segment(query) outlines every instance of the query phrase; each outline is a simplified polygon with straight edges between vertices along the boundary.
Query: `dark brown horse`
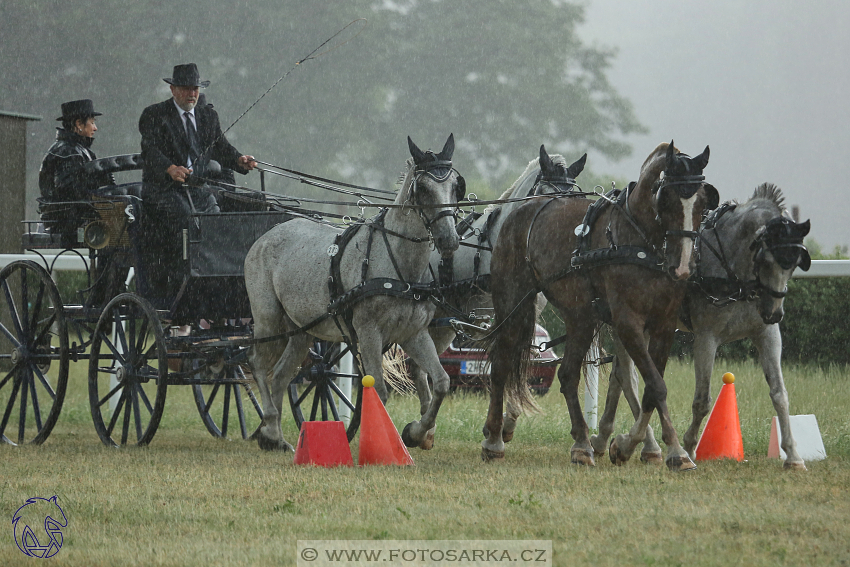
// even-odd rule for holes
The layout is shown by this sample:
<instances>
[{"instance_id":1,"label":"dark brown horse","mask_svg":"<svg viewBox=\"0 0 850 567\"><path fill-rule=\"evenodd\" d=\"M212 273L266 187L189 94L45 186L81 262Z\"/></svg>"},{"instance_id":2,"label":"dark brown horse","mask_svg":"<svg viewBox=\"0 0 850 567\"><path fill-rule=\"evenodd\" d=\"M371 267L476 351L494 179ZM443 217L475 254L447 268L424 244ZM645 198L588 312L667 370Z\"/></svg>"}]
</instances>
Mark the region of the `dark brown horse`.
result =
<instances>
[{"instance_id":1,"label":"dark brown horse","mask_svg":"<svg viewBox=\"0 0 850 567\"><path fill-rule=\"evenodd\" d=\"M533 405L524 378L535 322L534 297L541 290L563 317L568 335L559 377L572 422L572 463L595 465L587 427L578 398L581 367L594 336L602 322L612 324L643 377L645 386L640 415L629 434L620 436L610 445L611 460L618 465L627 461L642 438L652 412L658 410L662 426L662 438L668 447L667 466L674 471L696 468L680 445L668 413L663 375L675 330L678 311L693 264L693 243L703 210L718 206L717 190L705 183L701 172L708 163L709 149L693 159L677 152L672 143L659 145L643 163L638 181L620 194L610 193L597 206L589 199L541 197L518 208L507 218L493 253L491 269L494 311L500 326L489 349L491 362L491 397L481 454L485 461L504 457L503 416L505 392L519 408Z\"/></svg>"}]
</instances>

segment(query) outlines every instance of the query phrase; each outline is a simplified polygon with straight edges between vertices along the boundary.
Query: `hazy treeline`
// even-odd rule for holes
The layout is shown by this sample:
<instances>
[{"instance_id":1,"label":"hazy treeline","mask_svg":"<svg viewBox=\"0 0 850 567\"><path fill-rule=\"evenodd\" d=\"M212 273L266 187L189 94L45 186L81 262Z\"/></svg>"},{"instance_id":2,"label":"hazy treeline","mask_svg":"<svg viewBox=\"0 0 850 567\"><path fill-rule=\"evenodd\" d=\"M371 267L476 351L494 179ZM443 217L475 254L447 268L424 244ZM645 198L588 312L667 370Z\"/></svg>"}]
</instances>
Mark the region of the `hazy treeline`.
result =
<instances>
[{"instance_id":1,"label":"hazy treeline","mask_svg":"<svg viewBox=\"0 0 850 567\"><path fill-rule=\"evenodd\" d=\"M94 149L101 156L139 151L138 117L144 107L171 96L161 78L170 76L173 64L195 61L212 84L205 92L227 127L293 65L350 21L365 17L369 24L351 41L299 66L235 125L227 135L240 150L281 165L359 183L392 184L407 156L406 136L410 135L421 147L439 150L450 131L457 139L455 163L474 189L485 183L500 191L516 178L541 145L574 159L590 149L614 158L631 152L623 135L643 130L626 98L612 88L605 76L615 52L583 45L576 33L584 18L580 3L552 0L507 1L469 0L462 2L411 0L306 2L289 0L211 1L199 6L153 0L143 2L26 0L5 0L0 6L1 109L43 116L44 120L30 125L28 177L31 192L41 157L52 140L61 101L91 97L103 115ZM361 24L355 24L326 49L352 37Z\"/></svg>"}]
</instances>

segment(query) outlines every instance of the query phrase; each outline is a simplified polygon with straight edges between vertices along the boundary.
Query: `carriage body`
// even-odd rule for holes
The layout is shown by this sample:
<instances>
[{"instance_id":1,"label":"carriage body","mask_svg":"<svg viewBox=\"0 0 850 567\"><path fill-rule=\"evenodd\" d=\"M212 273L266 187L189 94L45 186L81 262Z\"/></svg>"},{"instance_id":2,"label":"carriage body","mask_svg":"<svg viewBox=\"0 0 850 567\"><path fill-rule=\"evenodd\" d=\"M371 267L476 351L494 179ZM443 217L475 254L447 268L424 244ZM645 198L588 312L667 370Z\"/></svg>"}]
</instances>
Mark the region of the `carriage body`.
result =
<instances>
[{"instance_id":1,"label":"carriage body","mask_svg":"<svg viewBox=\"0 0 850 567\"><path fill-rule=\"evenodd\" d=\"M27 260L10 264L0 272L0 285L5 293L0 319L6 333L0 333L0 367L6 379L0 390L0 439L8 443L41 443L48 437L62 407L70 360L89 360L89 390L92 414L98 434L106 445L145 444L153 437L163 410L166 385L191 385L205 426L214 435L240 434L244 438L250 436L263 414L253 393L246 353L251 336L250 309L243 277L243 260L253 242L273 226L293 218L291 212L266 210L264 202L232 207L236 212L194 215L183 234L178 277L183 281L176 294L165 296L147 283L158 254L150 249L157 223L142 201L143 183L135 182L102 187L87 202L41 204L56 211L82 211L75 226L65 221L61 230L50 231L50 222L24 221L23 247L41 256L41 263ZM47 262L45 250L78 256L86 262L87 284L72 301L64 302L52 277L55 261ZM139 170L142 164L138 155L106 157L86 164L88 169L111 172Z\"/></svg>"}]
</instances>

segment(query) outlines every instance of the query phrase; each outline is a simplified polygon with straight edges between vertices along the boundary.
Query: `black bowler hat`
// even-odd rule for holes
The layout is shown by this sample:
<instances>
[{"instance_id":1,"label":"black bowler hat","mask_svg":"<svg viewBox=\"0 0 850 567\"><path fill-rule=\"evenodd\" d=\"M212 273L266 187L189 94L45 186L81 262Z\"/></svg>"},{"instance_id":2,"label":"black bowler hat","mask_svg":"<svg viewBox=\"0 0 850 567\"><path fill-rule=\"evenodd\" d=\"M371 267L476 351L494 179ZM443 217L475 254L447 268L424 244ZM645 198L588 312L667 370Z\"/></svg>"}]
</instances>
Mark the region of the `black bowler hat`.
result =
<instances>
[{"instance_id":1,"label":"black bowler hat","mask_svg":"<svg viewBox=\"0 0 850 567\"><path fill-rule=\"evenodd\" d=\"M198 69L195 63L188 64L176 65L173 69L172 77L162 79L167 83L176 86L208 87L211 81L201 81Z\"/></svg>"},{"instance_id":2,"label":"black bowler hat","mask_svg":"<svg viewBox=\"0 0 850 567\"><path fill-rule=\"evenodd\" d=\"M62 116L56 119L58 121L80 118L94 117L102 115L101 113L94 111L93 101L89 99L82 99L61 104Z\"/></svg>"}]
</instances>

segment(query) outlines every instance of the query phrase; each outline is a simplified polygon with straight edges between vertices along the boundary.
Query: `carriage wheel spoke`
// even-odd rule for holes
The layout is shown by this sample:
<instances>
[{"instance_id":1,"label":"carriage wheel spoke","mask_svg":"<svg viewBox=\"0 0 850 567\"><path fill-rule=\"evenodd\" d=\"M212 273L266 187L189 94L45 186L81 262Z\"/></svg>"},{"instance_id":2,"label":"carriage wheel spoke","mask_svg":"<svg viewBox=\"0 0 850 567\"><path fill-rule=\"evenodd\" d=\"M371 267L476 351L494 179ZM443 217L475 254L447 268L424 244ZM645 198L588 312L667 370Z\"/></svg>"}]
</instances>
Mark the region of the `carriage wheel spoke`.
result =
<instances>
[{"instance_id":1,"label":"carriage wheel spoke","mask_svg":"<svg viewBox=\"0 0 850 567\"><path fill-rule=\"evenodd\" d=\"M141 391L141 385L134 385L132 396L133 411L137 437L137 441L141 440L143 434L140 411L138 391Z\"/></svg>"},{"instance_id":2,"label":"carriage wheel spoke","mask_svg":"<svg viewBox=\"0 0 850 567\"><path fill-rule=\"evenodd\" d=\"M303 401L314 387L315 383L314 382L310 382L300 397L296 400L295 405L300 407Z\"/></svg>"},{"instance_id":3,"label":"carriage wheel spoke","mask_svg":"<svg viewBox=\"0 0 850 567\"><path fill-rule=\"evenodd\" d=\"M15 335L4 325L0 321L0 331L11 343L14 348L19 348L20 344L17 339Z\"/></svg>"},{"instance_id":4,"label":"carriage wheel spoke","mask_svg":"<svg viewBox=\"0 0 850 567\"><path fill-rule=\"evenodd\" d=\"M98 401L97 407L99 408L111 398L112 398L115 393L119 390L123 388L123 383L118 383L114 388L107 393L105 397Z\"/></svg>"},{"instance_id":5,"label":"carriage wheel spoke","mask_svg":"<svg viewBox=\"0 0 850 567\"><path fill-rule=\"evenodd\" d=\"M102 332L100 337L103 344L105 344L114 358L115 362L119 362L119 363L123 364L127 361L126 354L126 350L122 351L117 348L106 334L105 332Z\"/></svg>"},{"instance_id":6,"label":"carriage wheel spoke","mask_svg":"<svg viewBox=\"0 0 850 567\"><path fill-rule=\"evenodd\" d=\"M22 300L20 306L21 310L20 321L22 333L22 338L25 337L30 336L29 331L29 287L26 275L26 270L21 270L21 296Z\"/></svg>"},{"instance_id":7,"label":"carriage wheel spoke","mask_svg":"<svg viewBox=\"0 0 850 567\"><path fill-rule=\"evenodd\" d=\"M5 386L8 381L16 375L20 368L16 364L9 372L0 382L0 391Z\"/></svg>"},{"instance_id":8,"label":"carriage wheel spoke","mask_svg":"<svg viewBox=\"0 0 850 567\"><path fill-rule=\"evenodd\" d=\"M31 376L28 377L29 372L26 368L22 374L21 382L20 395L19 427L18 432L18 444L23 444L24 442L25 427L26 421L27 407L28 387L31 380Z\"/></svg>"},{"instance_id":9,"label":"carriage wheel spoke","mask_svg":"<svg viewBox=\"0 0 850 567\"><path fill-rule=\"evenodd\" d=\"M113 431L119 417L124 404L127 391L125 387L121 393L119 400L113 413L109 424L106 431L107 435L111 437Z\"/></svg>"},{"instance_id":10,"label":"carriage wheel spoke","mask_svg":"<svg viewBox=\"0 0 850 567\"><path fill-rule=\"evenodd\" d=\"M330 399L331 392L328 386L325 384L321 390L321 409L322 421L328 421L328 403Z\"/></svg>"},{"instance_id":11,"label":"carriage wheel spoke","mask_svg":"<svg viewBox=\"0 0 850 567\"><path fill-rule=\"evenodd\" d=\"M139 395L146 408L148 411L148 413L152 415L154 411L152 406L143 388L140 386L138 390Z\"/></svg>"},{"instance_id":12,"label":"carriage wheel spoke","mask_svg":"<svg viewBox=\"0 0 850 567\"><path fill-rule=\"evenodd\" d=\"M244 387L240 384L236 384L234 387L234 392L236 405L237 415L239 423L242 436L243 439L247 438L247 429L240 388Z\"/></svg>"},{"instance_id":13,"label":"carriage wheel spoke","mask_svg":"<svg viewBox=\"0 0 850 567\"><path fill-rule=\"evenodd\" d=\"M227 437L227 433L229 418L229 409L230 403L231 389L230 385L225 385L224 398L221 433L223 437Z\"/></svg>"},{"instance_id":14,"label":"carriage wheel spoke","mask_svg":"<svg viewBox=\"0 0 850 567\"><path fill-rule=\"evenodd\" d=\"M31 397L33 409L34 416L36 423L37 431L41 431L43 427L43 423L41 417L36 387L36 381L31 378L30 383ZM53 397L55 400L55 393Z\"/></svg>"},{"instance_id":15,"label":"carriage wheel spoke","mask_svg":"<svg viewBox=\"0 0 850 567\"><path fill-rule=\"evenodd\" d=\"M251 390L246 386L244 386L247 392L247 394L252 403L257 413L261 420L262 420L264 416L261 405L254 394L252 390Z\"/></svg>"},{"instance_id":16,"label":"carriage wheel spoke","mask_svg":"<svg viewBox=\"0 0 850 567\"><path fill-rule=\"evenodd\" d=\"M317 385L315 394L313 400L310 415L310 421L315 421L318 410L320 400L323 395L323 388Z\"/></svg>"},{"instance_id":17,"label":"carriage wheel spoke","mask_svg":"<svg viewBox=\"0 0 850 567\"><path fill-rule=\"evenodd\" d=\"M51 385L42 372L37 366L33 366L32 369L36 377L38 377L39 381L47 392L50 397L54 400L56 399L56 395Z\"/></svg>"},{"instance_id":18,"label":"carriage wheel spoke","mask_svg":"<svg viewBox=\"0 0 850 567\"><path fill-rule=\"evenodd\" d=\"M211 407L217 394L220 384L215 384L211 392L204 409L204 413L209 413Z\"/></svg>"},{"instance_id":19,"label":"carriage wheel spoke","mask_svg":"<svg viewBox=\"0 0 850 567\"><path fill-rule=\"evenodd\" d=\"M148 320L143 318L141 326L136 336L135 347L135 352L139 353L144 352L144 346L147 339L148 329Z\"/></svg>"},{"instance_id":20,"label":"carriage wheel spoke","mask_svg":"<svg viewBox=\"0 0 850 567\"><path fill-rule=\"evenodd\" d=\"M340 421L337 405L333 397L332 388L331 390L330 385L327 390L328 401L334 421Z\"/></svg>"},{"instance_id":21,"label":"carriage wheel spoke","mask_svg":"<svg viewBox=\"0 0 850 567\"><path fill-rule=\"evenodd\" d=\"M44 297L44 293L46 286L44 282L40 280L38 290L32 309L32 320L28 326L32 329L37 328L37 318L39 313L41 312L42 304Z\"/></svg>"},{"instance_id":22,"label":"carriage wheel spoke","mask_svg":"<svg viewBox=\"0 0 850 567\"><path fill-rule=\"evenodd\" d=\"M19 388L20 386L21 380L16 378L13 383L14 385L7 404L6 410L4 413L3 419L0 423L0 435L3 435L7 424L12 412Z\"/></svg>"},{"instance_id":23,"label":"carriage wheel spoke","mask_svg":"<svg viewBox=\"0 0 850 567\"><path fill-rule=\"evenodd\" d=\"M9 309L10 315L16 334L13 335L7 331L4 326L4 331L10 339L14 341L15 337L22 337L24 336L17 305L12 295L7 281L3 280L3 285L4 291ZM16 347L21 345L16 344Z\"/></svg>"},{"instance_id":24,"label":"carriage wheel spoke","mask_svg":"<svg viewBox=\"0 0 850 567\"><path fill-rule=\"evenodd\" d=\"M330 381L330 387L337 395L340 399L347 407L353 411L355 408L354 403L346 396L342 392L339 388L336 383Z\"/></svg>"},{"instance_id":25,"label":"carriage wheel spoke","mask_svg":"<svg viewBox=\"0 0 850 567\"><path fill-rule=\"evenodd\" d=\"M132 386L125 389L126 393L126 402L124 408L124 417L122 425L121 440L120 444L123 446L127 444L129 433L129 428L132 409Z\"/></svg>"}]
</instances>

